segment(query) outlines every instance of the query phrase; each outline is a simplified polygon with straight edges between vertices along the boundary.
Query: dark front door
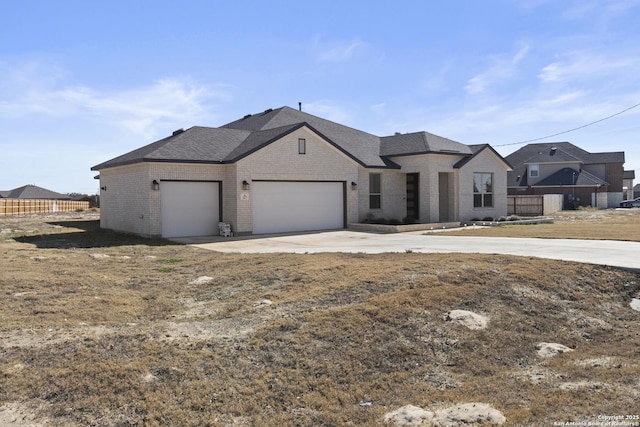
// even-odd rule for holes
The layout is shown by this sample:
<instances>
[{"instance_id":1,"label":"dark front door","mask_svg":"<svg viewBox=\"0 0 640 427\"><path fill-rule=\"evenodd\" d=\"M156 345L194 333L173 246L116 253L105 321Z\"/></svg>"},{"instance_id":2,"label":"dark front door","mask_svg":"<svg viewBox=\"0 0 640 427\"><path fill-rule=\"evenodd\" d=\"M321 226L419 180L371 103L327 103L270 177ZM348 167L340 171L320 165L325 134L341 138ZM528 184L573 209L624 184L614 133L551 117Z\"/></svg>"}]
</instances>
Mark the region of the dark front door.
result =
<instances>
[{"instance_id":1,"label":"dark front door","mask_svg":"<svg viewBox=\"0 0 640 427\"><path fill-rule=\"evenodd\" d=\"M411 173L406 175L406 209L407 213L406 216L409 223L419 222L419 173Z\"/></svg>"}]
</instances>

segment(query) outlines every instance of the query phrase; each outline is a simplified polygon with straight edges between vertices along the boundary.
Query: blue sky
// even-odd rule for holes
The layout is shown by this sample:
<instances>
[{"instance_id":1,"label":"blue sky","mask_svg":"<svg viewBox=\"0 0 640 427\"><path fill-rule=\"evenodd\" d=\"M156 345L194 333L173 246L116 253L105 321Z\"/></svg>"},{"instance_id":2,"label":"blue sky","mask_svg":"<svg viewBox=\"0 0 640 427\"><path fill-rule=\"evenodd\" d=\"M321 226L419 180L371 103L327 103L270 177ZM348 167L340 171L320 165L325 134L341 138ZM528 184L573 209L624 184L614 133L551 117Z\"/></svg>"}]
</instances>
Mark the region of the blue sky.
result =
<instances>
[{"instance_id":1,"label":"blue sky","mask_svg":"<svg viewBox=\"0 0 640 427\"><path fill-rule=\"evenodd\" d=\"M136 1L4 0L0 17L0 191L32 183L62 193L75 192L95 194L99 186L90 167L166 136L174 130L196 125L216 127L248 114L286 105L295 108L302 102L304 111L378 135L424 130L467 144L490 143L504 156L523 146L516 143L562 132L608 117L640 103L640 0L572 0L322 1ZM589 151L626 151L625 169L635 169L640 180L640 106L602 122L539 142L568 141Z\"/></svg>"}]
</instances>

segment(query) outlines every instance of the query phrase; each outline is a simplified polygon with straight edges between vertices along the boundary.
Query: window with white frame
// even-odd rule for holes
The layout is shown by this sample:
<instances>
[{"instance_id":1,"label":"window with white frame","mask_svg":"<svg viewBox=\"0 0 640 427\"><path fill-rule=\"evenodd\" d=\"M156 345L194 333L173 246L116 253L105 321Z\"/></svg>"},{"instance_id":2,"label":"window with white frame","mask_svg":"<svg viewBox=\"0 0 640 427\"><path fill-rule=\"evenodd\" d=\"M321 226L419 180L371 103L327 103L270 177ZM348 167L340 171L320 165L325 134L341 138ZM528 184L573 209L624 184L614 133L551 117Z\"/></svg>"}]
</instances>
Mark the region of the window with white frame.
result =
<instances>
[{"instance_id":1,"label":"window with white frame","mask_svg":"<svg viewBox=\"0 0 640 427\"><path fill-rule=\"evenodd\" d=\"M537 164L531 164L529 167L529 171L530 177L538 177L539 175L539 165Z\"/></svg>"},{"instance_id":2,"label":"window with white frame","mask_svg":"<svg viewBox=\"0 0 640 427\"><path fill-rule=\"evenodd\" d=\"M369 209L381 209L381 174L377 173L371 173L369 176Z\"/></svg>"},{"instance_id":3,"label":"window with white frame","mask_svg":"<svg viewBox=\"0 0 640 427\"><path fill-rule=\"evenodd\" d=\"M484 208L493 207L493 173L474 173L473 178L474 202L474 208Z\"/></svg>"}]
</instances>

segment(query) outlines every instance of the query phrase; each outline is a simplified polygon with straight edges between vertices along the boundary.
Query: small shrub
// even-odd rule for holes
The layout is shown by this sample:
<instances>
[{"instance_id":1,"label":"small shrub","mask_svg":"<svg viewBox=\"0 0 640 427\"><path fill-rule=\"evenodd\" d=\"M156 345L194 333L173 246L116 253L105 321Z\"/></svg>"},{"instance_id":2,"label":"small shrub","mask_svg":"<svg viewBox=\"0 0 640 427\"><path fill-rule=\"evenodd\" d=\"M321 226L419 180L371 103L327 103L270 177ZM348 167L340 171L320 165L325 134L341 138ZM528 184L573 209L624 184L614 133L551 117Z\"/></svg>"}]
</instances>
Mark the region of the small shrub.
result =
<instances>
[{"instance_id":1,"label":"small shrub","mask_svg":"<svg viewBox=\"0 0 640 427\"><path fill-rule=\"evenodd\" d=\"M513 215L509 217L509 221L516 221L520 220L520 217L516 215Z\"/></svg>"},{"instance_id":2,"label":"small shrub","mask_svg":"<svg viewBox=\"0 0 640 427\"><path fill-rule=\"evenodd\" d=\"M472 222L476 222L480 221L480 218L479 217L475 217L470 220Z\"/></svg>"},{"instance_id":3,"label":"small shrub","mask_svg":"<svg viewBox=\"0 0 640 427\"><path fill-rule=\"evenodd\" d=\"M488 217L484 217L483 220L483 221L492 222L494 221L494 218L492 217L486 216Z\"/></svg>"}]
</instances>

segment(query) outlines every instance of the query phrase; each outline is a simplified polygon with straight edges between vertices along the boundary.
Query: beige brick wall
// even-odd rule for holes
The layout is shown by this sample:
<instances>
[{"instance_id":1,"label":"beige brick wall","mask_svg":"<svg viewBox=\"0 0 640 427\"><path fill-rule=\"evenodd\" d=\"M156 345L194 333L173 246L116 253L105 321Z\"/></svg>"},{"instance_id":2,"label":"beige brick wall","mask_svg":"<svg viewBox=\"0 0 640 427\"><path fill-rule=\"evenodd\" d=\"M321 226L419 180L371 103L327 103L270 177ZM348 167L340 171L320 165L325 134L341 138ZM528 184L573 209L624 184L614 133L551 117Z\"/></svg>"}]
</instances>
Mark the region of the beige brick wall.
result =
<instances>
[{"instance_id":1,"label":"beige brick wall","mask_svg":"<svg viewBox=\"0 0 640 427\"><path fill-rule=\"evenodd\" d=\"M439 173L450 173L449 178L449 187L452 191L448 196L449 202L450 218L458 219L459 200L458 181L458 176L459 170L452 168L463 156L454 155L424 154L421 155L398 157L391 159L395 162L401 165L403 173L419 173L420 203L420 222L425 223L432 223L440 221L440 216Z\"/></svg>"},{"instance_id":2,"label":"beige brick wall","mask_svg":"<svg viewBox=\"0 0 640 427\"><path fill-rule=\"evenodd\" d=\"M148 236L152 235L149 226L149 203L152 190L148 164L139 164L112 168L100 171L100 195L101 203L100 222L102 228Z\"/></svg>"},{"instance_id":3,"label":"beige brick wall","mask_svg":"<svg viewBox=\"0 0 640 427\"><path fill-rule=\"evenodd\" d=\"M351 190L351 182L359 183L358 164L307 128L302 128L240 160L236 164L235 181L225 183L225 191L232 190L237 192L236 200L237 206L236 231L242 233L252 232L252 219L251 190L247 191L242 190L242 181L267 180L339 181L347 183L346 189L347 223L357 221L358 215L358 191ZM298 154L298 138L304 138L306 142L306 154Z\"/></svg>"},{"instance_id":4,"label":"beige brick wall","mask_svg":"<svg viewBox=\"0 0 640 427\"><path fill-rule=\"evenodd\" d=\"M216 165L173 163L139 163L131 165L123 166L107 169L100 171L100 188L106 187L106 190L101 190L101 227L117 231L132 233L149 237L157 237L162 235L160 204L161 191L154 191L151 184L154 179L159 181L161 186L163 180L206 181L225 181L229 165ZM223 199L223 221L232 216L227 206L232 203Z\"/></svg>"},{"instance_id":5,"label":"beige brick wall","mask_svg":"<svg viewBox=\"0 0 640 427\"><path fill-rule=\"evenodd\" d=\"M387 220L396 220L401 221L406 215L406 176L404 172L398 170L378 169L373 168L369 169L360 167L358 173L359 179L358 196L359 216L359 221L363 221L369 214L376 218L383 218ZM381 174L381 209L370 209L369 204L369 176L372 174Z\"/></svg>"},{"instance_id":6,"label":"beige brick wall","mask_svg":"<svg viewBox=\"0 0 640 427\"><path fill-rule=\"evenodd\" d=\"M506 165L494 154L489 150L484 150L476 156L459 170L459 198L460 202L459 213L459 221L468 221L473 218L479 218L492 217L496 219L507 215L507 174ZM494 199L494 206L491 208L474 208L473 199L473 173L493 173Z\"/></svg>"}]
</instances>

